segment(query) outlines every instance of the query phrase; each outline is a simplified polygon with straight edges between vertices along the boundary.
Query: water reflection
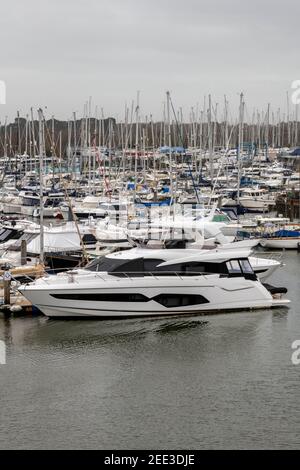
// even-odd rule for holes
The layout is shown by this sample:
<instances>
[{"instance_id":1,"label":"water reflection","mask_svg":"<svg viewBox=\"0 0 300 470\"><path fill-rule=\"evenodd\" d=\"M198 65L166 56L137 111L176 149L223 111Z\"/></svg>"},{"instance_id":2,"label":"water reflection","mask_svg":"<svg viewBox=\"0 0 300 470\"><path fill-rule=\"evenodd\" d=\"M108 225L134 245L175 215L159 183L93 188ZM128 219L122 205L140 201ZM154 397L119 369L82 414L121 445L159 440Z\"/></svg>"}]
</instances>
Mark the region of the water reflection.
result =
<instances>
[{"instance_id":1,"label":"water reflection","mask_svg":"<svg viewBox=\"0 0 300 470\"><path fill-rule=\"evenodd\" d=\"M39 317L0 319L0 339L4 339L7 345L7 365L0 367L1 407L0 432L0 448L140 448L268 448L297 448L300 444L300 401L298 392L300 367L293 366L290 359L292 341L300 338L300 292L298 288L299 258L286 254L286 269L275 273L273 283L277 285L290 285L289 296L292 301L290 309L262 310L204 316L199 315L109 320L61 321Z\"/></svg>"}]
</instances>

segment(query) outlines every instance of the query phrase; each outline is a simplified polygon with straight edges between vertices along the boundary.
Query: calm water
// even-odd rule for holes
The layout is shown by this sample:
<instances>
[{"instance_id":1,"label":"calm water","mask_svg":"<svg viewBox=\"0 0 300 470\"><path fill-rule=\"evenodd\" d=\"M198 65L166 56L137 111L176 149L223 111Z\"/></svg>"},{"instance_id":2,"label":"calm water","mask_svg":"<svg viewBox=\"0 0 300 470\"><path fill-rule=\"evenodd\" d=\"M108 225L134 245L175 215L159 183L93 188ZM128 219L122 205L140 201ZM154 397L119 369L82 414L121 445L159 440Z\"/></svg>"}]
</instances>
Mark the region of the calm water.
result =
<instances>
[{"instance_id":1,"label":"calm water","mask_svg":"<svg viewBox=\"0 0 300 470\"><path fill-rule=\"evenodd\" d=\"M64 321L50 320L45 317L0 319L0 338L7 343L7 365L0 365L0 448L48 448L149 449L246 448L296 448L300 446L300 367L291 364L291 342L300 338L300 254L291 252L284 255L286 267L278 270L271 279L274 285L285 285L289 287L288 297L293 301L289 310L281 309L270 311L247 312L201 317L186 317L105 321Z\"/></svg>"}]
</instances>

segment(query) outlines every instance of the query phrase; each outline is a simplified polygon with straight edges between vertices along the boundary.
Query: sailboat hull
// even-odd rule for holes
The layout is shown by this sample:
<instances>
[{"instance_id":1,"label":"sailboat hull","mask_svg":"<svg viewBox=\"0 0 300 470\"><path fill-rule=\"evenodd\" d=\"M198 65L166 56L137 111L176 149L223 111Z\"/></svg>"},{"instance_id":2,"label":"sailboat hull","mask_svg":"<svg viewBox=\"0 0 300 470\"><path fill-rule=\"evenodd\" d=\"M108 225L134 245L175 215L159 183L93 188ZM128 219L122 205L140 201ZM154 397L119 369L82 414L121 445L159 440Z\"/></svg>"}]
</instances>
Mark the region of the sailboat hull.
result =
<instances>
[{"instance_id":1,"label":"sailboat hull","mask_svg":"<svg viewBox=\"0 0 300 470\"><path fill-rule=\"evenodd\" d=\"M261 239L260 243L264 248L281 249L298 249L300 246L300 238L298 237L289 237L285 238L275 238Z\"/></svg>"}]
</instances>

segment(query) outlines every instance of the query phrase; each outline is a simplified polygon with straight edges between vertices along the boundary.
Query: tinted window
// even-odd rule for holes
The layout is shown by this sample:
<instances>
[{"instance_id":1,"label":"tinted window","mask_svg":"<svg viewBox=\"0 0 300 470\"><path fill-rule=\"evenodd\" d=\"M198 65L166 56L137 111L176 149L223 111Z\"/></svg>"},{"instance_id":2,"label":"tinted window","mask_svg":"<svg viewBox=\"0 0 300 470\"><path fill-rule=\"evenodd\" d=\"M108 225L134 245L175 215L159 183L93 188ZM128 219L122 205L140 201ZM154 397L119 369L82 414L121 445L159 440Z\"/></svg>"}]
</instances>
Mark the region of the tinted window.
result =
<instances>
[{"instance_id":1,"label":"tinted window","mask_svg":"<svg viewBox=\"0 0 300 470\"><path fill-rule=\"evenodd\" d=\"M125 264L128 261L126 260L117 259L105 257L99 257L101 258L97 258L89 263L85 268L86 269L92 271L107 272L111 272Z\"/></svg>"},{"instance_id":2,"label":"tinted window","mask_svg":"<svg viewBox=\"0 0 300 470\"><path fill-rule=\"evenodd\" d=\"M202 263L191 263L188 265L182 265L185 266L186 273L187 272L202 273L206 271L207 273L206 266Z\"/></svg>"},{"instance_id":3,"label":"tinted window","mask_svg":"<svg viewBox=\"0 0 300 470\"><path fill-rule=\"evenodd\" d=\"M150 272L155 271L160 268L155 269L158 265L164 262L164 260L158 259L144 259L144 271L146 272Z\"/></svg>"},{"instance_id":4,"label":"tinted window","mask_svg":"<svg viewBox=\"0 0 300 470\"><path fill-rule=\"evenodd\" d=\"M209 303L209 301L204 297L200 295L184 294L160 294L152 299L164 306L168 308L195 305Z\"/></svg>"},{"instance_id":5,"label":"tinted window","mask_svg":"<svg viewBox=\"0 0 300 470\"><path fill-rule=\"evenodd\" d=\"M130 260L104 257L102 257L94 260L87 265L85 269L90 271L114 273L142 273L144 268L143 258L139 258Z\"/></svg>"},{"instance_id":6,"label":"tinted window","mask_svg":"<svg viewBox=\"0 0 300 470\"><path fill-rule=\"evenodd\" d=\"M231 260L226 263L229 274L239 274L241 273L241 269L238 260Z\"/></svg>"},{"instance_id":7,"label":"tinted window","mask_svg":"<svg viewBox=\"0 0 300 470\"><path fill-rule=\"evenodd\" d=\"M246 260L240 260L240 263L243 273L248 274L253 274L253 270L251 265L248 259L244 259Z\"/></svg>"},{"instance_id":8,"label":"tinted window","mask_svg":"<svg viewBox=\"0 0 300 470\"><path fill-rule=\"evenodd\" d=\"M179 273L182 275L191 275L201 273L222 273L226 272L224 268L224 263L194 262L188 263L179 263L165 266L157 267L156 271L163 271L167 273Z\"/></svg>"},{"instance_id":9,"label":"tinted window","mask_svg":"<svg viewBox=\"0 0 300 470\"><path fill-rule=\"evenodd\" d=\"M85 293L67 294L61 293L63 294L49 294L53 297L58 299L77 300L91 301L114 302L116 301L121 302L146 302L150 299L141 294L129 293L120 294L116 293L105 293L101 294L95 293Z\"/></svg>"}]
</instances>

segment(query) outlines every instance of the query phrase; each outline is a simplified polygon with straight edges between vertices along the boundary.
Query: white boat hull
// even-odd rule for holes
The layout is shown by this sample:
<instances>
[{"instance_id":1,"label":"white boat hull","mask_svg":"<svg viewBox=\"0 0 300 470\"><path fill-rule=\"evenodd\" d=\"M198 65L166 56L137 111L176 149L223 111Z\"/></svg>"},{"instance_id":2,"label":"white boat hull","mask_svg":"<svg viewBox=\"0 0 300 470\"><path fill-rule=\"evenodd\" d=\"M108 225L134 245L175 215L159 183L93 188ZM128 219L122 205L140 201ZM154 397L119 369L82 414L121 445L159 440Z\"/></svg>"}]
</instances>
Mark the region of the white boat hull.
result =
<instances>
[{"instance_id":1,"label":"white boat hull","mask_svg":"<svg viewBox=\"0 0 300 470\"><path fill-rule=\"evenodd\" d=\"M34 211L36 208L36 206L21 206L21 214L29 216L32 216Z\"/></svg>"},{"instance_id":2,"label":"white boat hull","mask_svg":"<svg viewBox=\"0 0 300 470\"><path fill-rule=\"evenodd\" d=\"M21 214L21 208L20 204L4 203L3 204L2 210L4 214Z\"/></svg>"},{"instance_id":3,"label":"white boat hull","mask_svg":"<svg viewBox=\"0 0 300 470\"><path fill-rule=\"evenodd\" d=\"M196 314L248 309L269 308L274 306L274 300L272 296L259 281L248 280L242 277L236 278L225 278L218 275L210 275L190 277L165 276L161 277L150 276L131 278L116 277L108 275L99 277L96 281L94 275L81 276L80 284L76 282L68 284L60 283L58 279L54 279L54 283L41 280L33 285L20 286L21 293L45 314L50 317L125 317L163 315ZM202 303L177 307L167 306L161 303L161 296L201 296L206 300ZM117 300L119 295L136 295L145 297L143 301L131 301ZM109 301L98 301L99 296L109 297ZM277 300L276 305L284 305L288 302L284 299L281 304Z\"/></svg>"},{"instance_id":4,"label":"white boat hull","mask_svg":"<svg viewBox=\"0 0 300 470\"><path fill-rule=\"evenodd\" d=\"M300 245L300 238L296 237L286 237L288 238L261 239L260 243L264 248L281 249L297 249Z\"/></svg>"},{"instance_id":5,"label":"white boat hull","mask_svg":"<svg viewBox=\"0 0 300 470\"><path fill-rule=\"evenodd\" d=\"M267 211L269 207L269 203L263 200L260 200L252 198L245 198L241 197L240 200L240 204L246 209L254 211L259 212Z\"/></svg>"}]
</instances>

